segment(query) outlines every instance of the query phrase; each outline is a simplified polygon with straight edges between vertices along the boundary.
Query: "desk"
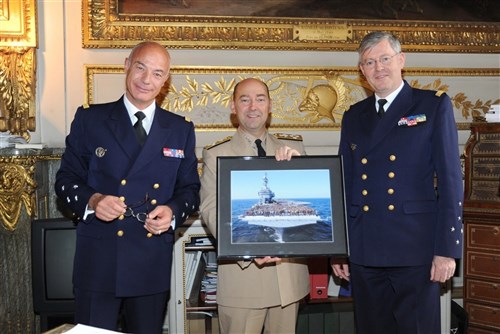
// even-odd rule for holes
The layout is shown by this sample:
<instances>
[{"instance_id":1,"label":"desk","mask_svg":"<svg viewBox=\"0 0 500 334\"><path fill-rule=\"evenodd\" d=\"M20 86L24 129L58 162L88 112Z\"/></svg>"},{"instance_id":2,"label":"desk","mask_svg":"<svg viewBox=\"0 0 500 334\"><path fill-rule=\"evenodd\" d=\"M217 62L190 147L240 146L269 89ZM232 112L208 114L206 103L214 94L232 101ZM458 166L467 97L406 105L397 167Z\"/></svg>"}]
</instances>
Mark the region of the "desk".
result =
<instances>
[{"instance_id":1,"label":"desk","mask_svg":"<svg viewBox=\"0 0 500 334\"><path fill-rule=\"evenodd\" d=\"M66 332L74 327L76 325L70 324L64 324L43 333L44 334L61 334Z\"/></svg>"}]
</instances>

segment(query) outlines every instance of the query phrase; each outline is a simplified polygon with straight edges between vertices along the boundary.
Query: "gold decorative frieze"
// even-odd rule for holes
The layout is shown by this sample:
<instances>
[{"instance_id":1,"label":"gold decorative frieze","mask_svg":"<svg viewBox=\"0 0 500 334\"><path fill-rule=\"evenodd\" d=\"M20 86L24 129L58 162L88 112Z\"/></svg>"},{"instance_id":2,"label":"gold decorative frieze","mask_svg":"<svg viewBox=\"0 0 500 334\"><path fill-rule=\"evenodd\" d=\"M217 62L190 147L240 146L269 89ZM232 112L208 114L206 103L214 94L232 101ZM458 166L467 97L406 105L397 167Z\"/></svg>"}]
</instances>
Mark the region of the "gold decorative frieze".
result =
<instances>
[{"instance_id":1,"label":"gold decorative frieze","mask_svg":"<svg viewBox=\"0 0 500 334\"><path fill-rule=\"evenodd\" d=\"M345 19L333 18L308 18L200 15L193 11L191 15L128 13L120 12L120 0L82 0L82 10L83 46L87 48L123 48L130 47L144 40L155 40L171 48L212 49L261 49L290 50L333 50L354 51L365 34L374 30L387 30L399 36L407 51L477 53L497 52L500 45L500 24L496 22L461 22L431 21L379 20Z\"/></svg>"},{"instance_id":2,"label":"gold decorative frieze","mask_svg":"<svg viewBox=\"0 0 500 334\"><path fill-rule=\"evenodd\" d=\"M0 220L4 228L9 231L15 231L23 206L30 217L35 207L35 195L36 183L34 179L35 163L38 157L30 156L0 156Z\"/></svg>"},{"instance_id":3,"label":"gold decorative frieze","mask_svg":"<svg viewBox=\"0 0 500 334\"><path fill-rule=\"evenodd\" d=\"M229 104L235 83L246 77L258 77L268 84L273 102L273 118L272 129L299 129L312 130L339 129L344 112L354 103L371 94L369 86L359 73L357 67L332 67L328 68L312 67L216 67L174 66L171 71L171 80L158 99L158 103L166 109L191 119L195 123L197 131L233 129L229 117ZM486 113L491 105L500 103L498 97L500 69L496 68L486 69L476 68L470 69L450 68L446 69L408 68L403 72L406 79L413 87L445 91L451 98L454 107L458 128L465 130L475 118ZM124 77L123 66L113 65L108 66L86 65L85 103L100 103L109 101L109 96L121 96ZM109 87L116 87L116 91L109 91ZM106 90L100 88L105 86Z\"/></svg>"}]
</instances>

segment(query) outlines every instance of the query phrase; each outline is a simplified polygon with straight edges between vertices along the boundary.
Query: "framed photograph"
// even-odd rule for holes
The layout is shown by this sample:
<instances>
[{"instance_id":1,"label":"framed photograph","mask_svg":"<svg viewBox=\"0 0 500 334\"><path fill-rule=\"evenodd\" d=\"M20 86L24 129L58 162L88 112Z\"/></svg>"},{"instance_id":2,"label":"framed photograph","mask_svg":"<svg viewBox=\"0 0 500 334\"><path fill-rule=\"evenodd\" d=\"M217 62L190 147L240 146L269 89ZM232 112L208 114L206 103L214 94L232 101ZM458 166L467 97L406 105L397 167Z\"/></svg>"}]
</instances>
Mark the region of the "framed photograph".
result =
<instances>
[{"instance_id":1,"label":"framed photograph","mask_svg":"<svg viewBox=\"0 0 500 334\"><path fill-rule=\"evenodd\" d=\"M324 256L348 256L342 161L340 156L295 156L289 161L276 161L274 157L217 157L217 223L217 253L219 259L247 259L266 256L289 257Z\"/></svg>"}]
</instances>

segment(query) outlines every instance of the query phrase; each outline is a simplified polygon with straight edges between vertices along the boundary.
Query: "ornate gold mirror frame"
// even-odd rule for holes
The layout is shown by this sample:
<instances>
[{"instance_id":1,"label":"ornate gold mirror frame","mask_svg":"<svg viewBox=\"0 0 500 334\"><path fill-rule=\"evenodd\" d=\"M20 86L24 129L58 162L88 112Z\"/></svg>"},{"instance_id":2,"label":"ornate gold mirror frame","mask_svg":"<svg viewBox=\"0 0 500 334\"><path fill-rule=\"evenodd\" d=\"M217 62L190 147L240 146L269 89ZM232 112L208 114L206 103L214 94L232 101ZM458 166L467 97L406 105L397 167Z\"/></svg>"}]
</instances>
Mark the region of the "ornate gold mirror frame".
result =
<instances>
[{"instance_id":1,"label":"ornate gold mirror frame","mask_svg":"<svg viewBox=\"0 0 500 334\"><path fill-rule=\"evenodd\" d=\"M36 70L37 28L37 12L35 0L0 0L0 132L8 131L12 134L22 136L29 141L30 136L28 131L34 131L36 126L36 108L35 104Z\"/></svg>"},{"instance_id":2,"label":"ornate gold mirror frame","mask_svg":"<svg viewBox=\"0 0 500 334\"><path fill-rule=\"evenodd\" d=\"M355 50L365 33L375 30L388 30L398 35L406 51L436 52L483 53L498 52L500 43L500 24L496 22L466 22L382 20L336 19L325 19L269 17L213 16L120 13L119 8L119 0L83 0L82 7L83 46L87 48L124 48L133 46L142 40L155 40L171 48L216 49L331 50L351 51Z\"/></svg>"}]
</instances>

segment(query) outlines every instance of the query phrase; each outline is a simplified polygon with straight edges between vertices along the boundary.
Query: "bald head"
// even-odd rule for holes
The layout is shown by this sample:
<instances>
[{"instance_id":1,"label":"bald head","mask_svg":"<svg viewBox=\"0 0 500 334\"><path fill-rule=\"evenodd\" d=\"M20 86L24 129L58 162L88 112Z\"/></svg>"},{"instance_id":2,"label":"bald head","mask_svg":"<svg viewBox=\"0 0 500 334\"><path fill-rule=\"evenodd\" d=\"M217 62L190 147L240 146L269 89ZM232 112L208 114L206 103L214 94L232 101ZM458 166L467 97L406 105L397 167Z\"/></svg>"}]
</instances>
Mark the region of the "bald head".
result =
<instances>
[{"instance_id":1,"label":"bald head","mask_svg":"<svg viewBox=\"0 0 500 334\"><path fill-rule=\"evenodd\" d=\"M167 50L162 46L155 42L142 42L133 48L129 56L125 61L127 98L139 109L144 109L152 103L169 77L170 65L170 56Z\"/></svg>"}]
</instances>

